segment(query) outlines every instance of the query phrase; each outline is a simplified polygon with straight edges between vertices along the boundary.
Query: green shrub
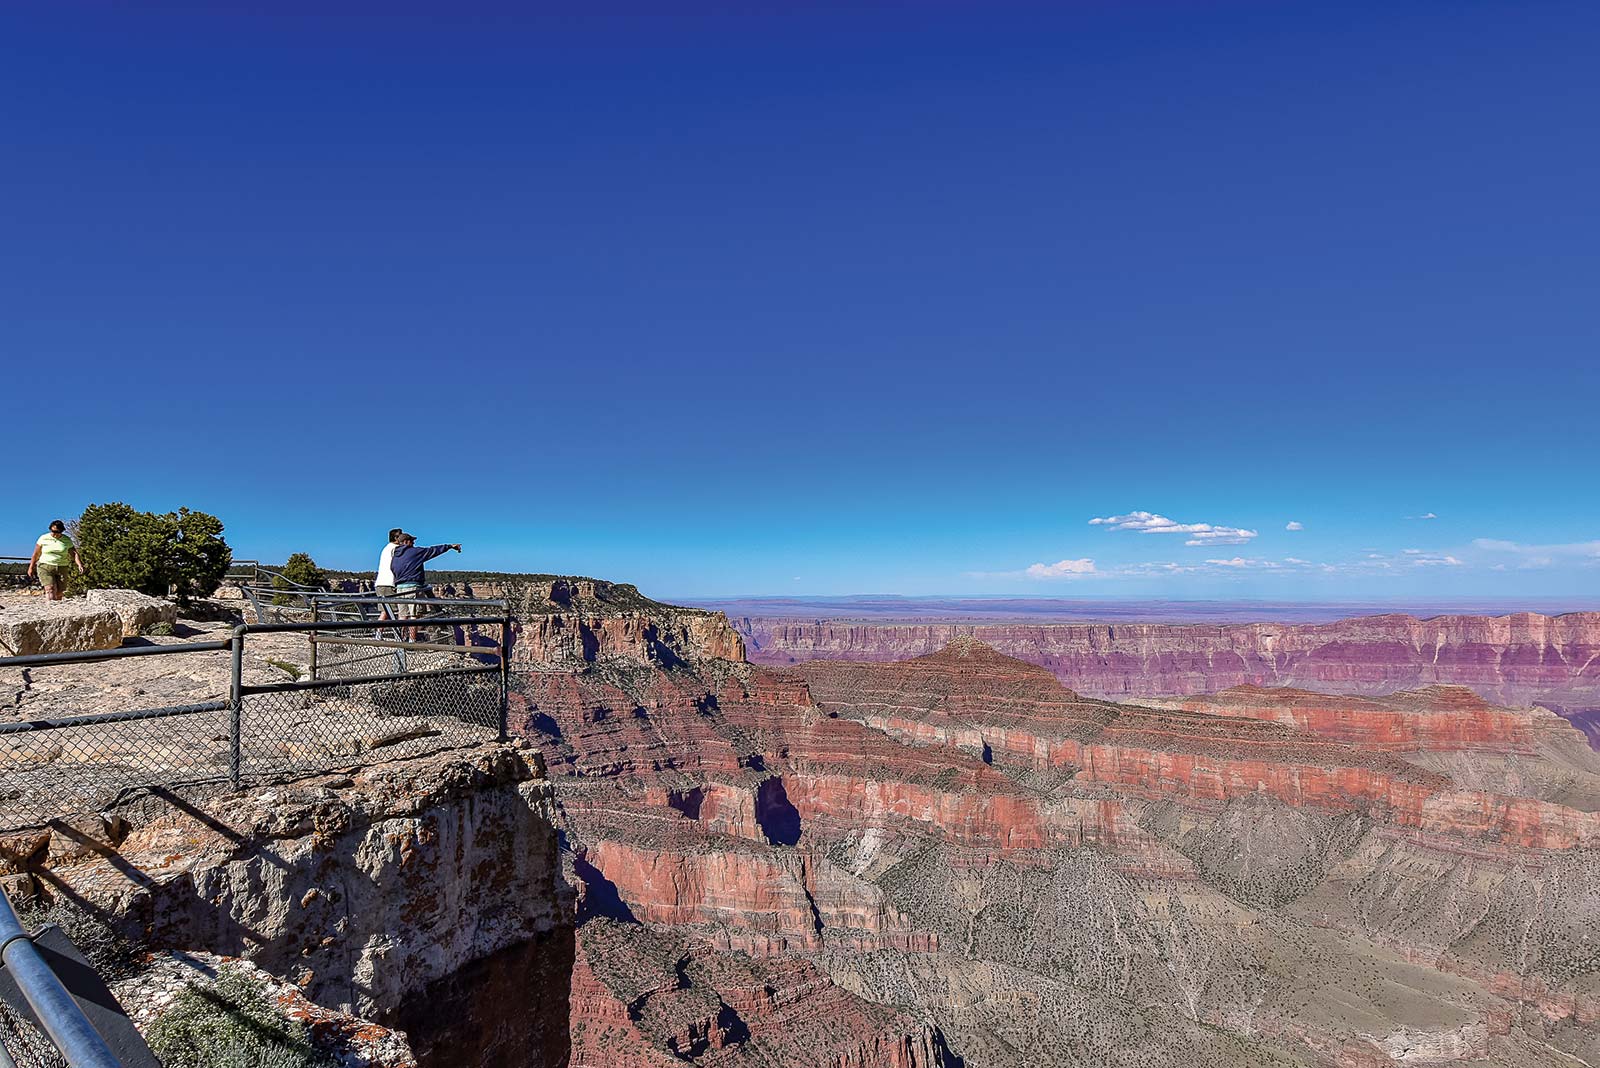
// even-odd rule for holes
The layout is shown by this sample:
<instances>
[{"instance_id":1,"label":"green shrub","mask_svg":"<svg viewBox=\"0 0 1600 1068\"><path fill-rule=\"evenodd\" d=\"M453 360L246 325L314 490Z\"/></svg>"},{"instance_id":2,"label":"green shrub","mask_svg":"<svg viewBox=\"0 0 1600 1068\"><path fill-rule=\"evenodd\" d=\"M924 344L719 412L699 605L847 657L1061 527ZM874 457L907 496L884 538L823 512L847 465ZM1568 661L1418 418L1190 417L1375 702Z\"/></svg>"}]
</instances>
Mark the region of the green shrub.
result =
<instances>
[{"instance_id":1,"label":"green shrub","mask_svg":"<svg viewBox=\"0 0 1600 1068\"><path fill-rule=\"evenodd\" d=\"M337 1061L314 1047L309 1029L304 1023L287 1018L274 1006L261 982L237 966L223 966L214 984L191 983L177 994L146 1031L146 1041L166 1068L336 1068Z\"/></svg>"},{"instance_id":2,"label":"green shrub","mask_svg":"<svg viewBox=\"0 0 1600 1068\"><path fill-rule=\"evenodd\" d=\"M300 587L322 588L325 581L324 573L307 553L298 552L291 555L282 570L281 575L275 575L272 580L272 587L285 590ZM298 603L297 599L284 595L278 595L273 598L273 604L286 605Z\"/></svg>"},{"instance_id":3,"label":"green shrub","mask_svg":"<svg viewBox=\"0 0 1600 1068\"><path fill-rule=\"evenodd\" d=\"M138 511L124 503L92 504L71 525L71 532L89 573L86 577L69 570L69 587L74 593L89 587L134 589L154 596L165 596L173 588L183 604L193 597L207 597L218 588L231 560L231 551L222 537L223 525L215 516L181 507L177 513L156 514Z\"/></svg>"},{"instance_id":4,"label":"green shrub","mask_svg":"<svg viewBox=\"0 0 1600 1068\"><path fill-rule=\"evenodd\" d=\"M163 621L158 621L145 627L142 633L145 636L156 636L169 637L175 635L175 628L173 624Z\"/></svg>"}]
</instances>

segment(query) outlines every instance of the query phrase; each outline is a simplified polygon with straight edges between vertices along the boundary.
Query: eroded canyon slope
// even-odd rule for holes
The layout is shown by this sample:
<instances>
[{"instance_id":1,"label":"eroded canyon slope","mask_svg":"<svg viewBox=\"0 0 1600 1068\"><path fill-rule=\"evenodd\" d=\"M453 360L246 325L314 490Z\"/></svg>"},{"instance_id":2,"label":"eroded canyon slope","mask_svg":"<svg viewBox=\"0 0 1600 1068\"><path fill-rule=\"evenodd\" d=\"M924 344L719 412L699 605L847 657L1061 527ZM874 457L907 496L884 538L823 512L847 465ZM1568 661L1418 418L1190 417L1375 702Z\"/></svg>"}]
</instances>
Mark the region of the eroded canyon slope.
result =
<instances>
[{"instance_id":1,"label":"eroded canyon slope","mask_svg":"<svg viewBox=\"0 0 1600 1068\"><path fill-rule=\"evenodd\" d=\"M1078 696L1050 672L968 639L902 663L818 662L780 671L727 657L738 641L713 615L686 626L641 618L611 643L577 640L549 662L524 661L512 724L545 754L568 875L580 898L570 1020L573 1065L1019 1066L1028 1065L1566 1065L1600 1061L1600 821L1590 791L1600 767L1573 729L1544 711L1497 708L1460 691L1424 691L1375 702L1371 716L1296 714L1296 695L1229 694L1191 707L1144 708ZM549 633L575 634L598 624L573 617Z\"/></svg>"},{"instance_id":2,"label":"eroded canyon slope","mask_svg":"<svg viewBox=\"0 0 1600 1068\"><path fill-rule=\"evenodd\" d=\"M1497 704L1524 706L1537 703L1573 717L1579 726L1600 733L1600 612L1550 616L1528 613L1500 616L1459 615L1420 619L1404 615L1378 615L1318 624L1238 623L982 623L894 621L862 622L741 617L736 622L753 662L784 666L819 659L866 661L900 660L936 652L958 638L973 637L1010 656L1044 666L1077 693L1119 699L1210 693L1240 685L1297 687L1319 692L1374 696L1439 684L1465 686Z\"/></svg>"}]
</instances>

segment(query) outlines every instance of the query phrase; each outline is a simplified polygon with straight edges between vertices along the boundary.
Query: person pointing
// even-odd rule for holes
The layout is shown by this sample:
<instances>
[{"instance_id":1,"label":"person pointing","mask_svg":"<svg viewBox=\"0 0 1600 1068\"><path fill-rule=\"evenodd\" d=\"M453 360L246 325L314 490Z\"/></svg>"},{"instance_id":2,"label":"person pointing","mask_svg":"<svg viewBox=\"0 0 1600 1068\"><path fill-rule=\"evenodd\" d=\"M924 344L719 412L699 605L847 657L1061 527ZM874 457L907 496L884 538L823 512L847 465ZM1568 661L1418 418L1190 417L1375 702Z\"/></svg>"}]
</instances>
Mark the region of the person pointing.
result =
<instances>
[{"instance_id":1,"label":"person pointing","mask_svg":"<svg viewBox=\"0 0 1600 1068\"><path fill-rule=\"evenodd\" d=\"M463 549L460 543L451 543L425 547L417 547L415 535L402 531L397 539L390 563L395 581L395 593L398 598L416 598L424 595L426 588L425 562L451 550L459 552ZM415 619L417 605L401 603L398 614L404 619ZM416 632L414 626L411 630L411 636L414 641Z\"/></svg>"}]
</instances>

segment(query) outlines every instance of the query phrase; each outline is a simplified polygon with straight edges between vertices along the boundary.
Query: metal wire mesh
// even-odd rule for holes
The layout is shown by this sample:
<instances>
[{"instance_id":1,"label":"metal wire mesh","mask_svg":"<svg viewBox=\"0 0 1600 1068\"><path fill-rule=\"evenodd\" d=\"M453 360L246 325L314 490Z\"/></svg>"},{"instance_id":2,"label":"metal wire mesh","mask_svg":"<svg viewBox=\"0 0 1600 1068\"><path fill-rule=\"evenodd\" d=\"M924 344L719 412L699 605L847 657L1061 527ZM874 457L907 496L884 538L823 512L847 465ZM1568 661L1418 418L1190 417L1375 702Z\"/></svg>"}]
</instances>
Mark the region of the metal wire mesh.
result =
<instances>
[{"instance_id":1,"label":"metal wire mesh","mask_svg":"<svg viewBox=\"0 0 1600 1068\"><path fill-rule=\"evenodd\" d=\"M461 597L440 597L431 586L414 595L382 597L374 593L339 593L288 586L260 586L246 585L240 588L250 605L258 623L299 623L361 620L392 621L414 608L418 615L481 616L492 619L505 611L500 602Z\"/></svg>"},{"instance_id":2,"label":"metal wire mesh","mask_svg":"<svg viewBox=\"0 0 1600 1068\"><path fill-rule=\"evenodd\" d=\"M151 784L181 785L226 778L229 768L229 716L223 708L194 713L110 722L0 736L0 826L27 826L75 812L96 811L110 806L126 788Z\"/></svg>"},{"instance_id":3,"label":"metal wire mesh","mask_svg":"<svg viewBox=\"0 0 1600 1068\"><path fill-rule=\"evenodd\" d=\"M504 606L490 605L503 615L482 621L454 606L433 618L469 620L448 625L417 619L415 640L409 622L311 632L311 624L293 625L291 638L306 633L315 671L268 658L266 662L295 676L286 681L242 685L238 693L238 729L235 735L232 688L224 685L214 701L126 710L0 728L0 831L39 825L63 816L107 809L133 788L237 781L253 783L381 760L402 758L491 739L500 733L505 694L499 656ZM159 657L165 664L211 656L211 672L227 651ZM253 638L245 628L241 658Z\"/></svg>"},{"instance_id":4,"label":"metal wire mesh","mask_svg":"<svg viewBox=\"0 0 1600 1068\"><path fill-rule=\"evenodd\" d=\"M69 1068L68 1062L44 1033L28 1021L4 999L0 999L0 1044L18 1068Z\"/></svg>"},{"instance_id":5,"label":"metal wire mesh","mask_svg":"<svg viewBox=\"0 0 1600 1068\"><path fill-rule=\"evenodd\" d=\"M498 668L444 668L416 669L405 679L246 695L241 715L241 776L256 779L348 766L368 758L394 759L495 738L500 728L501 682ZM437 654L461 664L462 655Z\"/></svg>"},{"instance_id":6,"label":"metal wire mesh","mask_svg":"<svg viewBox=\"0 0 1600 1068\"><path fill-rule=\"evenodd\" d=\"M398 643L417 643L483 650L478 656L483 662L492 664L499 640L499 620L486 618L483 625L434 625L429 621L447 614L464 619L452 605L439 610L421 613L413 620L389 620L377 623L370 629L324 631L314 636L317 649L315 674L319 680L384 673L395 673L449 666L451 661L436 656L446 650L410 650L393 647Z\"/></svg>"}]
</instances>

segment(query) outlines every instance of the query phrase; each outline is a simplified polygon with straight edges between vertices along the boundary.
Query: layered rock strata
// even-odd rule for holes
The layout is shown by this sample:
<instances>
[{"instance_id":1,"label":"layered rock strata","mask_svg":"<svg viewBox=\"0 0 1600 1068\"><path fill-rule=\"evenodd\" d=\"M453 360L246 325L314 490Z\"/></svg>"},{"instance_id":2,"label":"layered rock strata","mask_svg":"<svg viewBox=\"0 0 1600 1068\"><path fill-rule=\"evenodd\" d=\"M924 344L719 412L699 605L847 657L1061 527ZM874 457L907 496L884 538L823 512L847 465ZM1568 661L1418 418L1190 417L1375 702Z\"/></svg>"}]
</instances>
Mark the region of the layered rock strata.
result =
<instances>
[{"instance_id":1,"label":"layered rock strata","mask_svg":"<svg viewBox=\"0 0 1600 1068\"><path fill-rule=\"evenodd\" d=\"M738 665L679 644L672 660L607 660L523 677L513 723L547 752L582 923L573 1028L598 1026L604 1047L631 1050L620 1063L823 1063L802 1047L758 1047L718 1019L729 1000L714 981L682 980L680 964L658 964L650 994L583 960L587 932L642 940L670 934L671 961L699 953L734 961L806 962L854 997L892 1010L866 1064L898 1064L899 1050L925 1048L940 1064L1003 1065L1412 1063L1446 1049L1469 1050L1483 1065L1552 1064L1595 1053L1596 962L1582 956L1581 917L1600 917L1596 814L1568 797L1462 781L1452 759L1484 759L1521 744L1574 784L1594 771L1560 719L1524 710L1469 708L1456 693L1398 698L1458 726L1414 733L1433 749L1361 744L1371 733L1340 737L1266 715L1118 705L1068 692L1051 673L970 642L906 664L811 663L799 674ZM1465 751L1443 742L1496 730ZM1531 904L1562 898L1557 912Z\"/></svg>"},{"instance_id":2,"label":"layered rock strata","mask_svg":"<svg viewBox=\"0 0 1600 1068\"><path fill-rule=\"evenodd\" d=\"M1007 655L1046 667L1067 686L1083 694L1117 699L1209 693L1241 685L1298 687L1319 692L1372 695L1439 684L1464 686L1496 703L1514 706L1541 704L1561 712L1600 708L1600 612L1561 615L1453 616L1419 619L1403 615L1371 616L1324 624L1009 623L875 622L741 618L736 622L753 662L783 665L821 659L864 661L902 660L939 651L958 638L972 637Z\"/></svg>"}]
</instances>

